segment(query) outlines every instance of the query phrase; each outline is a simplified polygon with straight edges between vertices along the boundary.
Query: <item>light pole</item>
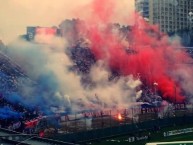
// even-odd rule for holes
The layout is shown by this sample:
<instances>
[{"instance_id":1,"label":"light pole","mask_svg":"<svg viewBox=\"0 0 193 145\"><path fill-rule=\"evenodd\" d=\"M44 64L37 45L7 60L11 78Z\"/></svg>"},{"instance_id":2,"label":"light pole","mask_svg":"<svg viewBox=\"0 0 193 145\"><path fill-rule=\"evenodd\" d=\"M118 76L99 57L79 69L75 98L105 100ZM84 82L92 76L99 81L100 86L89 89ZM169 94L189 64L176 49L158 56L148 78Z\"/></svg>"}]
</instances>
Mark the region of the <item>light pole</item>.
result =
<instances>
[{"instance_id":1,"label":"light pole","mask_svg":"<svg viewBox=\"0 0 193 145\"><path fill-rule=\"evenodd\" d=\"M154 82L153 86L154 84L154 95L158 94L157 93L157 89L158 83L156 82Z\"/></svg>"}]
</instances>

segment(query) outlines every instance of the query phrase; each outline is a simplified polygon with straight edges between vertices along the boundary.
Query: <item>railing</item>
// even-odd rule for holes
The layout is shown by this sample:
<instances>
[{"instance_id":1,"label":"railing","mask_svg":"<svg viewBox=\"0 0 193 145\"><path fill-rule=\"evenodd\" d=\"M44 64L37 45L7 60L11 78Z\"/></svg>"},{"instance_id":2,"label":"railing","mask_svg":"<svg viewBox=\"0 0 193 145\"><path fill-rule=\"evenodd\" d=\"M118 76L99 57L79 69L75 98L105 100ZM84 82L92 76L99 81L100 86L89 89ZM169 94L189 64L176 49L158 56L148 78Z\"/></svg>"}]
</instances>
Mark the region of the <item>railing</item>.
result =
<instances>
[{"instance_id":1,"label":"railing","mask_svg":"<svg viewBox=\"0 0 193 145\"><path fill-rule=\"evenodd\" d=\"M138 123L131 124L127 124L118 126L103 128L93 130L89 130L80 132L65 134L57 134L53 136L50 136L54 139L70 142L88 142L94 140L99 140L103 139L110 138L117 136L132 134L135 134L139 132L151 130L152 131L155 127L159 127L161 128L169 126L175 126L173 125L179 126L183 124L192 124L192 122L193 116L187 116L185 117L177 117L160 119L152 120L147 121Z\"/></svg>"},{"instance_id":2,"label":"railing","mask_svg":"<svg viewBox=\"0 0 193 145\"><path fill-rule=\"evenodd\" d=\"M45 130L45 135L48 137L52 137L55 139L60 139L64 141L73 142L82 141L90 139L93 140L99 138L106 138L111 136L115 136L132 132L136 132L141 130L145 130L153 128L156 126L162 127L169 126L175 124L192 123L193 115L193 110L192 106L186 106L182 104L176 104L175 106L171 106L163 111L163 108L146 108L141 109L137 108L127 109L116 111L111 110L104 112L98 112L92 113L86 115L85 113L79 114L68 115L64 115L60 123L60 127L58 128L58 132L56 133L53 128ZM45 125L49 126L48 124Z\"/></svg>"},{"instance_id":3,"label":"railing","mask_svg":"<svg viewBox=\"0 0 193 145\"><path fill-rule=\"evenodd\" d=\"M48 145L56 144L59 145L78 145L76 144L67 142L59 141L51 139L37 137L37 135L32 134L28 135L30 134L22 134L18 132L13 131L1 128L0 129L0 134L3 134L1 135L0 136L0 142L9 143L17 145L30 145L34 144L33 145L37 143L44 143Z\"/></svg>"}]
</instances>

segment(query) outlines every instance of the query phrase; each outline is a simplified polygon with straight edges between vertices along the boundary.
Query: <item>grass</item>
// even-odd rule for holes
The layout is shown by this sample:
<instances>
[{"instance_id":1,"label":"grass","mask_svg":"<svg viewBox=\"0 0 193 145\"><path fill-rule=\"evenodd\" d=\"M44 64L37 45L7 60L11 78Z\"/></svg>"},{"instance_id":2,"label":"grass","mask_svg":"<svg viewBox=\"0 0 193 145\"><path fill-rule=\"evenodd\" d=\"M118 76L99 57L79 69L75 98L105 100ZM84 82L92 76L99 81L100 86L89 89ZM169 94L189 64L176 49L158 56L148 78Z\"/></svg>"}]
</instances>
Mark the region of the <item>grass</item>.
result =
<instances>
[{"instance_id":1,"label":"grass","mask_svg":"<svg viewBox=\"0 0 193 145\"><path fill-rule=\"evenodd\" d=\"M172 136L168 137L164 137L163 134L164 131L174 130L177 129L181 129L186 128L193 127L193 125L185 125L181 126L176 126L164 128L160 130L157 132L151 132L150 139L141 141L129 142L128 141L129 136L132 136L128 134L129 135L118 137L112 138L110 139L102 140L95 142L88 143L88 144L95 145L144 145L149 142L162 142L179 141L192 141L193 139L193 133L189 133L185 134ZM143 131L145 132L140 132L140 134L141 136L146 135L148 135L149 131Z\"/></svg>"}]
</instances>

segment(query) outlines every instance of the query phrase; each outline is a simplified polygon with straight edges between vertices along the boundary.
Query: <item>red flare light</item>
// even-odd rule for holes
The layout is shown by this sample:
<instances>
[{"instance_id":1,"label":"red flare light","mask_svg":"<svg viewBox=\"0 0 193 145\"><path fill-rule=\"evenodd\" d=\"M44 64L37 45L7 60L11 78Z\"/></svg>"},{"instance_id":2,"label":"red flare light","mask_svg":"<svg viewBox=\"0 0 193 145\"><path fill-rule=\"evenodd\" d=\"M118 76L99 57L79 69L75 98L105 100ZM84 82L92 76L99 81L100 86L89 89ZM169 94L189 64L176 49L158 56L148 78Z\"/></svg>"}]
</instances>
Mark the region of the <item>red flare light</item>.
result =
<instances>
[{"instance_id":1,"label":"red flare light","mask_svg":"<svg viewBox=\"0 0 193 145\"><path fill-rule=\"evenodd\" d=\"M118 120L120 120L121 122L122 118L122 117L120 113L118 115Z\"/></svg>"}]
</instances>

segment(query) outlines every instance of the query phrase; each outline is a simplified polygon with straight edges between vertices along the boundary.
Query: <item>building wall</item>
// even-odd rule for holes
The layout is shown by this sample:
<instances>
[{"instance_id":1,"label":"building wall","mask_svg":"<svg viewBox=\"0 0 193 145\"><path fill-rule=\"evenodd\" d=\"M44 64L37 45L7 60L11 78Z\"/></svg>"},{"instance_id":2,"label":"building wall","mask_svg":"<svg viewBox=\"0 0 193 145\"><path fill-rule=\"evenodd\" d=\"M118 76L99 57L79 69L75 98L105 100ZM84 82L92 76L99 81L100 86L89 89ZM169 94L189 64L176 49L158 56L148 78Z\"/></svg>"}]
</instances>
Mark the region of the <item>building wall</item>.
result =
<instances>
[{"instance_id":1,"label":"building wall","mask_svg":"<svg viewBox=\"0 0 193 145\"><path fill-rule=\"evenodd\" d=\"M43 42L38 42L39 40L41 41L46 41L53 37L54 36L59 36L60 34L60 32L58 28L56 27L41 27L37 26L33 27L29 26L28 25L26 35L26 39L29 41L33 41L38 43L42 43ZM38 37L38 38L36 41L35 38ZM47 39L48 37L49 39ZM44 39L45 37L45 40Z\"/></svg>"},{"instance_id":2,"label":"building wall","mask_svg":"<svg viewBox=\"0 0 193 145\"><path fill-rule=\"evenodd\" d=\"M136 5L136 11L138 11L142 13L142 16L148 18L150 23L153 24L159 24L160 26L160 30L164 32L176 32L180 30L188 29L192 29L193 24L191 20L192 18L193 20L193 0L136 0L135 7ZM146 9L148 6L148 15L146 15L146 13L147 10ZM144 8L146 11L143 12Z\"/></svg>"},{"instance_id":3,"label":"building wall","mask_svg":"<svg viewBox=\"0 0 193 145\"><path fill-rule=\"evenodd\" d=\"M136 10L141 13L143 17L148 18L149 18L149 0L136 0L135 2Z\"/></svg>"}]
</instances>

